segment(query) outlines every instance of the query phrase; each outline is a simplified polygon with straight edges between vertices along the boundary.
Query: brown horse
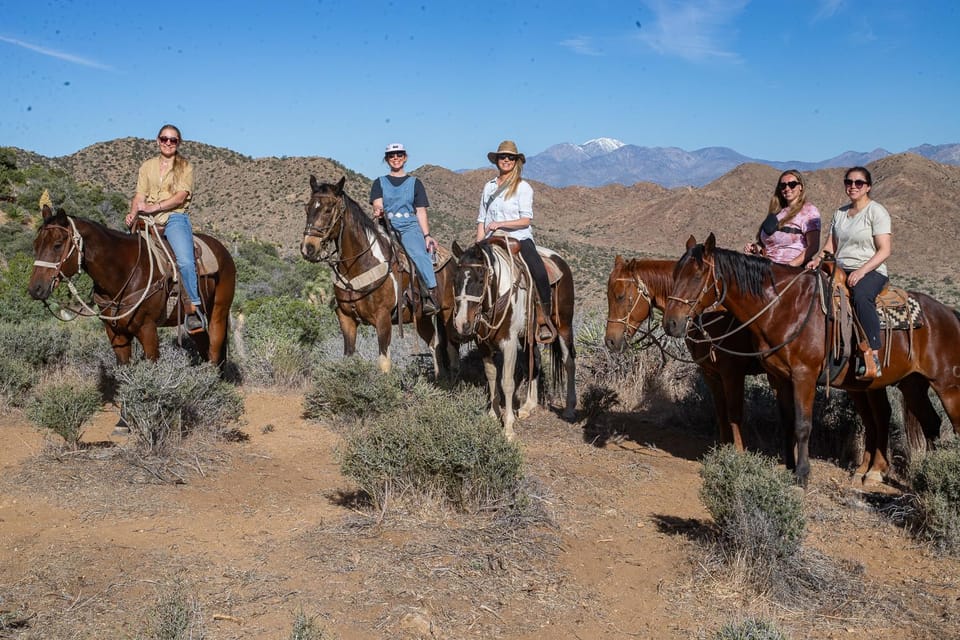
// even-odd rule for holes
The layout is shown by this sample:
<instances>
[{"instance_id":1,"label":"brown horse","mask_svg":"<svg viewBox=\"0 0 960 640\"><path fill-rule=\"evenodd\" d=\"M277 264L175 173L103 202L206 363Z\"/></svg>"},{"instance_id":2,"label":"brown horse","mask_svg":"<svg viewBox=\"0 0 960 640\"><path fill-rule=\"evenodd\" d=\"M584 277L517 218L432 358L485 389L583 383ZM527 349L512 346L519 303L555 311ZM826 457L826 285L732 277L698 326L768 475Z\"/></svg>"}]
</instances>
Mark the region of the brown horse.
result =
<instances>
[{"instance_id":1,"label":"brown horse","mask_svg":"<svg viewBox=\"0 0 960 640\"><path fill-rule=\"evenodd\" d=\"M112 348L120 365L130 361L134 337L139 341L147 358L155 361L159 356L158 327L179 325L184 315L181 301L172 309L167 309L171 281L152 260L144 239L139 235L117 231L90 220L68 216L61 208L54 215L48 206L43 207L43 221L34 243L35 261L28 287L29 294L36 300L46 300L62 279L72 277L82 270L90 276L94 285L94 295ZM226 357L228 321L236 283L236 268L232 257L222 244L210 236L197 234L214 253L219 268L215 272L199 276L198 282L203 308L209 320L208 330L192 336L199 351L210 362L221 365Z\"/></svg>"},{"instance_id":2,"label":"brown horse","mask_svg":"<svg viewBox=\"0 0 960 640\"><path fill-rule=\"evenodd\" d=\"M458 347L449 339L453 302L453 261L449 260L435 273L442 311L434 317L423 314L418 292L413 295L412 304L403 304L405 292L411 289L411 273L400 268L400 245L363 212L359 204L344 192L345 176L336 184L320 183L310 175L311 197L306 206L306 223L300 248L302 257L311 262L326 262L333 270L336 311L344 342L344 354L348 356L355 352L357 330L360 324L372 325L377 332L379 350L378 365L385 373L391 369L391 361L389 351L393 322L404 323L414 322L419 335L431 348L435 376L445 370L456 370L460 364ZM415 284L412 288L415 292L420 290Z\"/></svg>"},{"instance_id":3,"label":"brown horse","mask_svg":"<svg viewBox=\"0 0 960 640\"><path fill-rule=\"evenodd\" d=\"M692 358L699 367L710 390L719 427L721 442L733 444L739 452L744 450L741 429L743 414L745 379L747 375L763 374L764 370L758 357L751 355L755 350L749 332L735 330L738 322L727 313L712 313L703 322L703 329L691 326L687 333L685 342ZM606 325L605 344L610 351L621 353L642 324L651 319L654 308L663 310L674 287L673 271L676 263L670 260L634 259L627 261L618 255L608 280L607 292L608 304L608 317Z\"/></svg>"},{"instance_id":4,"label":"brown horse","mask_svg":"<svg viewBox=\"0 0 960 640\"><path fill-rule=\"evenodd\" d=\"M463 250L455 243L453 249L456 257L454 329L461 340L474 339L480 350L488 383L491 413L501 416L506 437L511 440L515 437L513 404L515 387L515 369L518 352L523 342L532 360L526 401L519 409L519 419L527 418L538 403L538 385L541 354L533 339L532 306L530 286L511 254L504 246L483 240ZM553 289L553 321L558 333L551 343L554 384L559 385L566 379L566 404L563 415L568 421L575 418L576 399L575 382L575 351L573 327L574 303L574 286L570 268L559 255L548 250L548 258L559 268L560 277ZM504 397L502 412L498 396L497 369L492 357L498 351L502 353L503 359L500 381Z\"/></svg>"},{"instance_id":5,"label":"brown horse","mask_svg":"<svg viewBox=\"0 0 960 640\"><path fill-rule=\"evenodd\" d=\"M675 287L664 312L663 325L669 335L684 335L690 322L719 303L749 328L758 349L764 352L763 367L776 378L793 382L792 402L796 460L792 448L785 452L788 467L794 468L797 480L804 485L809 477L809 438L812 425L812 408L817 382L829 362L826 340L826 315L821 309L822 273L776 264L763 259L716 247L713 233L700 245L691 237L675 271ZM866 425L864 457L856 473L867 481L878 481L888 469L886 455L890 410L885 387L896 383L904 394L905 409L921 424L929 439L935 438L940 422L925 393L932 385L952 423L955 432L960 433L960 317L957 312L921 293L910 293L920 303L925 325L910 332L893 330L889 343L882 346L881 353L890 355L881 378L867 382L857 380L850 366L845 377L830 384L848 390Z\"/></svg>"}]
</instances>

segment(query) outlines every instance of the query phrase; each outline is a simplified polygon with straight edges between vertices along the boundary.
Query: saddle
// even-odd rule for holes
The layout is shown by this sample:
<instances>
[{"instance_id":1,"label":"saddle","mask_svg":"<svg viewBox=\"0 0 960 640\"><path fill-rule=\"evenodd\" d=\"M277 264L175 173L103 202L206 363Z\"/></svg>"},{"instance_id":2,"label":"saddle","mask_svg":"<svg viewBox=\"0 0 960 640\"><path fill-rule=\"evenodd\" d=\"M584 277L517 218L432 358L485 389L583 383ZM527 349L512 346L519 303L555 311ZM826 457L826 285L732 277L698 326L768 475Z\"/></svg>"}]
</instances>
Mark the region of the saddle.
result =
<instances>
[{"instance_id":1,"label":"saddle","mask_svg":"<svg viewBox=\"0 0 960 640\"><path fill-rule=\"evenodd\" d=\"M842 269L837 269L834 261L824 262L823 271L828 278L829 286L823 289L828 295L825 305L827 320L826 326L827 362L821 374L819 384L840 382L857 352L857 346L865 341L866 337L852 307L850 290L846 283L847 275ZM880 322L880 328L884 332L882 366L888 366L890 359L890 346L893 330L908 330L908 348L912 352L913 330L925 325L920 303L905 290L888 284L877 296L876 307Z\"/></svg>"}]
</instances>

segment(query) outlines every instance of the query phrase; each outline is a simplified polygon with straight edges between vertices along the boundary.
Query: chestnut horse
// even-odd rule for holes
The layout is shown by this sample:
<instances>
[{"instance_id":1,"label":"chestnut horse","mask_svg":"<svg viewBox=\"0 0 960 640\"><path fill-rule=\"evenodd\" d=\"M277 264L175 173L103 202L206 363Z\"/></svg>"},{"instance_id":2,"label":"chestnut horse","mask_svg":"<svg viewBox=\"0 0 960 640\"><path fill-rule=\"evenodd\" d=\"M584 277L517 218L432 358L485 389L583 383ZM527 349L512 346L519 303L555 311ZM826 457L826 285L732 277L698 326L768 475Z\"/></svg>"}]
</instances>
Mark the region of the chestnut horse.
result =
<instances>
[{"instance_id":1,"label":"chestnut horse","mask_svg":"<svg viewBox=\"0 0 960 640\"><path fill-rule=\"evenodd\" d=\"M35 261L28 287L29 294L36 300L46 300L61 280L85 271L94 282L93 292L112 348L120 365L131 360L133 338L141 343L146 359L155 360L159 357L158 326L179 326L183 317L182 300L185 294L181 293L176 307L168 311L168 295L171 281L152 260L144 239L139 235L113 230L91 220L69 216L60 208L54 215L48 206L43 207L43 221L34 243ZM207 331L194 334L192 338L203 357L220 366L226 357L228 321L236 283L236 267L230 254L220 242L208 235L197 234L214 253L219 268L214 272L197 277L203 308L210 322Z\"/></svg>"},{"instance_id":2,"label":"chestnut horse","mask_svg":"<svg viewBox=\"0 0 960 640\"><path fill-rule=\"evenodd\" d=\"M389 372L392 366L389 352L393 322L404 323L414 322L419 335L431 348L435 375L439 376L442 370L456 370L459 365L459 349L451 340L449 324L453 307L453 261L449 260L436 273L441 309L436 318L422 313L418 283L414 283L413 311L410 304L402 304L404 292L411 288L411 273L400 269L399 240L391 240L385 231L363 212L359 204L344 192L345 176L336 184L320 183L310 175L311 196L306 206L306 223L300 248L302 257L311 262L325 262L333 270L336 311L344 343L344 355L349 356L355 352L357 331L360 324L372 325L377 332L379 350L378 365L382 371Z\"/></svg>"},{"instance_id":3,"label":"chestnut horse","mask_svg":"<svg viewBox=\"0 0 960 640\"><path fill-rule=\"evenodd\" d=\"M763 374L764 370L758 357L750 355L755 351L750 335L744 331L730 333L738 322L726 313L712 313L703 322L703 331L691 326L686 335L685 343L694 361L699 367L710 390L719 427L721 442L733 444L739 452L744 450L741 429L743 414L745 379L747 375ZM637 259L626 260L618 255L609 277L607 287L608 309L605 338L605 344L610 351L622 352L642 324L652 318L654 308L663 310L674 287L673 271L676 263L671 260Z\"/></svg>"},{"instance_id":4,"label":"chestnut horse","mask_svg":"<svg viewBox=\"0 0 960 640\"><path fill-rule=\"evenodd\" d=\"M812 424L812 409L817 382L828 363L828 346L825 339L827 318L820 305L824 274L779 264L717 247L712 233L702 245L691 237L674 273L675 287L664 312L663 325L669 335L684 336L690 322L720 303L749 330L759 351L764 352L763 366L773 377L793 383L792 402L796 460L792 448L786 452L787 466L794 469L798 482L805 485L809 475L809 440ZM960 434L960 315L924 294L910 292L920 305L925 323L911 332L893 330L888 344L884 344L880 352L890 356L880 378L872 381L857 381L851 365L843 378L830 384L848 390L865 423L865 453L856 473L867 481L879 481L889 467L886 457L890 409L885 387L896 383L904 394L905 410L920 422L927 437L934 440L941 424L926 395L929 385L935 390L956 432Z\"/></svg>"},{"instance_id":5,"label":"chestnut horse","mask_svg":"<svg viewBox=\"0 0 960 640\"><path fill-rule=\"evenodd\" d=\"M491 413L500 415L506 436L510 441L515 437L513 404L515 387L515 369L518 352L523 342L531 359L527 397L519 411L519 419L527 418L538 403L539 386L540 352L533 337L531 285L516 262L516 256L500 244L485 240L462 250L455 242L453 250L456 257L454 329L461 340L475 339L480 351L488 384ZM558 333L551 343L554 385L560 385L566 379L566 404L563 415L566 420L574 420L576 404L575 377L575 351L573 327L574 303L574 286L570 268L560 256L550 250L541 250L560 269L560 278L553 286L553 321ZM504 395L502 412L498 396L497 370L493 357L498 350L503 356L500 384ZM496 241L511 242L506 237Z\"/></svg>"}]
</instances>

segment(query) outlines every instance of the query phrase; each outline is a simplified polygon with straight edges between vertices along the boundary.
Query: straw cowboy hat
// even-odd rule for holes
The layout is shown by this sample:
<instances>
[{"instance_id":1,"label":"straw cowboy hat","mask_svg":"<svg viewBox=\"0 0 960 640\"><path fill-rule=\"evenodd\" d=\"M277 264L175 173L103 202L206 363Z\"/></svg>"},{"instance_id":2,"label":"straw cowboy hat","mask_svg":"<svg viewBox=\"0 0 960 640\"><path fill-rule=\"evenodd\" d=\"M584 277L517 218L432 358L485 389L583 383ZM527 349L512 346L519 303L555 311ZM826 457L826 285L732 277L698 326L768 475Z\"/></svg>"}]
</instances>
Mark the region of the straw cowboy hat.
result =
<instances>
[{"instance_id":1,"label":"straw cowboy hat","mask_svg":"<svg viewBox=\"0 0 960 640\"><path fill-rule=\"evenodd\" d=\"M510 140L506 140L501 142L496 152L489 152L487 155L489 161L496 166L497 162L497 156L501 153L507 153L517 155L520 163L525 163L525 155L519 152L515 143Z\"/></svg>"}]
</instances>

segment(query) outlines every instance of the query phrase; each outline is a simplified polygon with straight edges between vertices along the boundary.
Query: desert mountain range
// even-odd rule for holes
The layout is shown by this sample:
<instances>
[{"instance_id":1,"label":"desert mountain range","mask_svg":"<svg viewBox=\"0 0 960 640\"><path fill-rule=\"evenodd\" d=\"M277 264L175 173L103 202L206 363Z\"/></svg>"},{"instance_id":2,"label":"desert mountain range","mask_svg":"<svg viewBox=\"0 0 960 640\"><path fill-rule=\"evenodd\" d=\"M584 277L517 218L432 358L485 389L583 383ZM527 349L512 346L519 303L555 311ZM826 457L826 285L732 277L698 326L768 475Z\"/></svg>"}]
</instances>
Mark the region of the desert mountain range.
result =
<instances>
[{"instance_id":1,"label":"desert mountain range","mask_svg":"<svg viewBox=\"0 0 960 640\"><path fill-rule=\"evenodd\" d=\"M713 231L722 247L739 248L755 236L780 170L768 165L747 162L702 187L667 188L647 181L629 185L611 184L593 188L574 186L556 188L532 180L535 193L535 234L539 242L567 256L578 278L578 288L590 304L605 305L603 289L614 255L678 258L690 234L700 240ZM181 150L194 161L197 187L192 217L195 226L227 240L250 237L276 244L283 254L296 254L302 232L311 173L320 180L333 182L346 175L346 190L367 212L370 180L333 160L319 157L251 158L230 150L188 141ZM916 282L952 284L958 264L955 226L960 216L960 168L912 154L896 154L868 164L874 178L873 196L890 210L893 220L894 253L888 264L894 283L924 289ZM482 183L494 176L493 169L459 172L427 164L413 172L425 183L431 203L430 212L433 235L448 247L456 239L463 245L472 242ZM68 156L48 159L24 150L20 160L61 167L75 178L132 196L138 165L156 151L151 140L124 138L92 145ZM842 188L843 168L828 168L805 173L809 200L820 208L826 228L834 210L847 201Z\"/></svg>"}]
</instances>

